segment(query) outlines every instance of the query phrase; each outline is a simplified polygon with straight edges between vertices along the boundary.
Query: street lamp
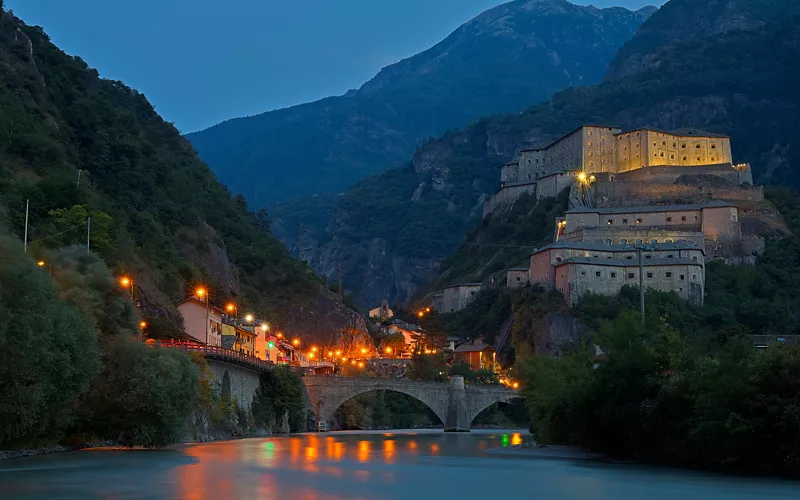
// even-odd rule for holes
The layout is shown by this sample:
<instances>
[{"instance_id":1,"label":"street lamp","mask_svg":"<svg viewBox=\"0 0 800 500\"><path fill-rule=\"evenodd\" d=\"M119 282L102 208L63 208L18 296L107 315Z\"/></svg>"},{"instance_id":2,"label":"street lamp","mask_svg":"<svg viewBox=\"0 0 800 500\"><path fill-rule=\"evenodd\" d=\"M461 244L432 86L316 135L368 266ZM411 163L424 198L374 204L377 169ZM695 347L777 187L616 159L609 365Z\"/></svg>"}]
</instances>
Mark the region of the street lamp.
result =
<instances>
[{"instance_id":1,"label":"street lamp","mask_svg":"<svg viewBox=\"0 0 800 500\"><path fill-rule=\"evenodd\" d=\"M366 348L362 348L361 350L361 354L365 354L367 353L367 349Z\"/></svg>"},{"instance_id":2,"label":"street lamp","mask_svg":"<svg viewBox=\"0 0 800 500\"><path fill-rule=\"evenodd\" d=\"M202 287L198 287L195 291L195 295L200 299L205 301L208 302L208 293L206 289Z\"/></svg>"},{"instance_id":3,"label":"street lamp","mask_svg":"<svg viewBox=\"0 0 800 500\"><path fill-rule=\"evenodd\" d=\"M130 297L132 301L134 298L134 283L133 279L127 276L123 276L120 280L120 285L124 288L129 288L130 290Z\"/></svg>"},{"instance_id":4,"label":"street lamp","mask_svg":"<svg viewBox=\"0 0 800 500\"><path fill-rule=\"evenodd\" d=\"M390 347L386 347L385 350L386 354L389 354L389 356L392 352L392 348Z\"/></svg>"},{"instance_id":5,"label":"street lamp","mask_svg":"<svg viewBox=\"0 0 800 500\"><path fill-rule=\"evenodd\" d=\"M262 323L261 326L262 331L266 333L269 329L269 325L266 323Z\"/></svg>"},{"instance_id":6,"label":"street lamp","mask_svg":"<svg viewBox=\"0 0 800 500\"><path fill-rule=\"evenodd\" d=\"M249 323L252 323L254 320L254 316L251 314L247 314L245 317L245 321Z\"/></svg>"},{"instance_id":7,"label":"street lamp","mask_svg":"<svg viewBox=\"0 0 800 500\"><path fill-rule=\"evenodd\" d=\"M300 340L298 339L294 339L292 342L293 345L295 346L299 346L300 344Z\"/></svg>"},{"instance_id":8,"label":"street lamp","mask_svg":"<svg viewBox=\"0 0 800 500\"><path fill-rule=\"evenodd\" d=\"M48 265L45 261L41 260L37 262L37 265L42 268L46 266L47 266L49 270L49 273L52 277L52 266Z\"/></svg>"}]
</instances>

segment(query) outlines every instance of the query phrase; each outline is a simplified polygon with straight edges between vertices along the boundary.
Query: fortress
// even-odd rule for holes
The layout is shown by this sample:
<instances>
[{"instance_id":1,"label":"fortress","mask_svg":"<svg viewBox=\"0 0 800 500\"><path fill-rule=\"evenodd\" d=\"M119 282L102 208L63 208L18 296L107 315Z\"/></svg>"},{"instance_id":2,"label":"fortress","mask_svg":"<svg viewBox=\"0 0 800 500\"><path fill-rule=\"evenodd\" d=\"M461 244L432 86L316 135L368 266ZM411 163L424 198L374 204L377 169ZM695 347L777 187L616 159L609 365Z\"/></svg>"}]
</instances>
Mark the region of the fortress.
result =
<instances>
[{"instance_id":1,"label":"fortress","mask_svg":"<svg viewBox=\"0 0 800 500\"><path fill-rule=\"evenodd\" d=\"M603 125L583 125L544 148L520 150L515 161L500 168L501 188L484 206L484 217L490 216L498 209L511 204L526 193L538 199L555 196L567 188L570 192L570 205L565 217L558 219L552 244L537 250L531 256L529 267L508 269L507 286L518 287L530 282L561 291L572 306L586 293L617 294L624 285L639 285L676 294L696 304L703 303L706 261L716 259L742 261L763 250L763 237L743 232L737 203L763 202L763 187L754 187L750 165L733 163L730 137L688 128L668 131L645 128L624 132L620 128Z\"/></svg>"},{"instance_id":2,"label":"fortress","mask_svg":"<svg viewBox=\"0 0 800 500\"><path fill-rule=\"evenodd\" d=\"M649 195L658 193L676 198L699 195L710 199L737 198L759 201L763 199L763 190L752 187L753 181L750 165L733 163L729 137L686 128L672 131L662 131L644 128L626 132L617 127L594 125L583 125L544 148L520 150L516 161L503 165L500 172L501 188L484 206L484 216L488 216L498 208L512 203L524 193L530 194L538 199L555 196L564 189L573 186L579 178L588 180L585 196L591 196L602 205L612 206L625 202L626 198L651 199ZM654 184L662 185L656 190L652 189ZM702 182L713 176L713 182Z\"/></svg>"}]
</instances>

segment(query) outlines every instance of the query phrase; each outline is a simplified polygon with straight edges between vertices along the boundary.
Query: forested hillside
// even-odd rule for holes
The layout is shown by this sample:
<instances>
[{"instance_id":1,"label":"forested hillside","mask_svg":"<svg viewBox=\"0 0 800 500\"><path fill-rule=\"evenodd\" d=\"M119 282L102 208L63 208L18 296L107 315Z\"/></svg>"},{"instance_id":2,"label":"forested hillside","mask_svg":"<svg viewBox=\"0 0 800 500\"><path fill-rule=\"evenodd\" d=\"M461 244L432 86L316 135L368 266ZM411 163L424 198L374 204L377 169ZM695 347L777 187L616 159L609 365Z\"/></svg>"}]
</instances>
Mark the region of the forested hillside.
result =
<instances>
[{"instance_id":1,"label":"forested hillside","mask_svg":"<svg viewBox=\"0 0 800 500\"><path fill-rule=\"evenodd\" d=\"M709 35L698 30L695 39L679 43L659 56L659 66L593 87L575 88L560 93L547 103L531 108L520 114L489 117L420 146L411 163L359 183L338 199L336 210L325 234L320 236L318 245L306 254L313 267L326 273L335 266L344 267L346 285L360 301L372 303L383 298L405 300L436 273L440 264L463 239L464 232L481 216L483 203L499 186L498 167L511 158L520 147L545 144L583 123L608 123L623 127L650 126L667 129L690 126L731 135L735 161L752 163L756 182L798 186L797 166L800 161L793 117L800 104L795 88L800 72L800 32L796 18L788 17L779 22L769 23L760 28ZM795 4L783 3L785 15L793 13ZM688 0L672 0L668 5L686 4ZM662 15L662 10L653 15L653 23Z\"/></svg>"},{"instance_id":2,"label":"forested hillside","mask_svg":"<svg viewBox=\"0 0 800 500\"><path fill-rule=\"evenodd\" d=\"M421 140L467 124L473 119L495 113L516 111L543 100L568 86L593 84L601 80L612 57L654 9L649 7L635 13L623 8L600 9L574 5L564 0L515 0L489 10L465 24L431 49L386 67L370 81L344 95L225 122L188 136L202 157L233 192L242 193L253 206L261 207L297 197L321 194L339 194L355 182L408 160ZM304 200L291 205L303 209Z\"/></svg>"},{"instance_id":3,"label":"forested hillside","mask_svg":"<svg viewBox=\"0 0 800 500\"><path fill-rule=\"evenodd\" d=\"M133 277L145 317L169 319L161 325L169 332L177 317L172 303L185 296L189 287L202 283L211 288L211 302L220 304L232 299L283 326L309 325L308 313L300 313L303 307L326 309L332 331L359 323L354 313L341 309L329 298L312 270L293 260L282 244L270 234L270 222L265 212L250 212L242 196L234 197L195 154L190 144L155 112L144 96L120 82L104 80L78 57L70 57L53 45L41 28L28 26L8 13L0 16L0 220L22 239L26 200L30 200L29 252L46 260L49 250L71 244L86 244L86 217L92 217L91 249L101 255L115 274L127 273Z\"/></svg>"}]
</instances>

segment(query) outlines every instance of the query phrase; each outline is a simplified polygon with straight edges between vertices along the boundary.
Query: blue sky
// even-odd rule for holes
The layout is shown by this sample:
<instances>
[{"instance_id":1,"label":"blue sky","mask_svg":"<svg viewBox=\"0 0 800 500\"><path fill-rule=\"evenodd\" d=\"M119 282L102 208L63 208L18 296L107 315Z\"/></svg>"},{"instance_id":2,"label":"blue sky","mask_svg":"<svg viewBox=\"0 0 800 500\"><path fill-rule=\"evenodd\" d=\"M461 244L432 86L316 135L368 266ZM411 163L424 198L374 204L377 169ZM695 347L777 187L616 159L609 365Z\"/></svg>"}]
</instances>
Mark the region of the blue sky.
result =
<instances>
[{"instance_id":1,"label":"blue sky","mask_svg":"<svg viewBox=\"0 0 800 500\"><path fill-rule=\"evenodd\" d=\"M79 55L107 78L118 79L144 93L166 120L175 122L182 132L192 132L231 117L249 115L342 93L358 87L386 65L430 47L475 15L504 1L500 0L45 0L5 0L5 6L28 23L43 26L55 43L70 54ZM637 8L662 2L639 0L579 0L574 3Z\"/></svg>"}]
</instances>

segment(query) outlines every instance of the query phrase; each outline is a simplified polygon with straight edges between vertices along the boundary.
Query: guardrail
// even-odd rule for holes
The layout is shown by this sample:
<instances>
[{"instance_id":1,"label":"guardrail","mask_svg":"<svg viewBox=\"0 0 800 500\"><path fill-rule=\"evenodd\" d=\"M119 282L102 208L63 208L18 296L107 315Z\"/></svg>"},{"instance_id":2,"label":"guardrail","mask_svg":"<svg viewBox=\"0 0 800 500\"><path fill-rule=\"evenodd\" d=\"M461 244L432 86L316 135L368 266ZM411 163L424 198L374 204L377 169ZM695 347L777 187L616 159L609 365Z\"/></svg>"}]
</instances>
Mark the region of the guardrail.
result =
<instances>
[{"instance_id":1,"label":"guardrail","mask_svg":"<svg viewBox=\"0 0 800 500\"><path fill-rule=\"evenodd\" d=\"M267 371L271 370L276 366L273 362L263 360L254 356L219 347L189 342L173 341L161 341L160 346L164 348L179 349L188 352L198 352L206 358L236 364L241 366L259 371Z\"/></svg>"}]
</instances>

